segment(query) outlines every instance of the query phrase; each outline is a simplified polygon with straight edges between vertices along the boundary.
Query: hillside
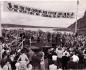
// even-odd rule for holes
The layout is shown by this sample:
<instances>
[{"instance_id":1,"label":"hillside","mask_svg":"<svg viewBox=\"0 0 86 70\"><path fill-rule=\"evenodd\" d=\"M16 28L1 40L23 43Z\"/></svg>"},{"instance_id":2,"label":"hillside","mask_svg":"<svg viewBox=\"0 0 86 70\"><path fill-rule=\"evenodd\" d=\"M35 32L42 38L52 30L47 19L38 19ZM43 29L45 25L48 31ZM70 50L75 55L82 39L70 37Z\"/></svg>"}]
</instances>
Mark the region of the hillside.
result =
<instances>
[{"instance_id":1,"label":"hillside","mask_svg":"<svg viewBox=\"0 0 86 70\"><path fill-rule=\"evenodd\" d=\"M78 20L77 21L77 30L79 31L76 31L80 34L85 34L86 36L86 12L85 12L83 17ZM70 29L74 32L76 22L73 23L73 24L68 27Z\"/></svg>"}]
</instances>

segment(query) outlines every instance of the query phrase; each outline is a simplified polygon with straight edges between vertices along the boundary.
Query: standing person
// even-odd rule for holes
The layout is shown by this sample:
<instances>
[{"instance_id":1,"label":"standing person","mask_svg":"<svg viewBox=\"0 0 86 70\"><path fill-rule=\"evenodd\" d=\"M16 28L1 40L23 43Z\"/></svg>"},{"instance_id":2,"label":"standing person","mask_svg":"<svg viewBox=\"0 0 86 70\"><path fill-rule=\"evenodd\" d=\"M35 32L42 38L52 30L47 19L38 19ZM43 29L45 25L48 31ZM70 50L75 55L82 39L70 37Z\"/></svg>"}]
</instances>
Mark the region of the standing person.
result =
<instances>
[{"instance_id":1,"label":"standing person","mask_svg":"<svg viewBox=\"0 0 86 70\"><path fill-rule=\"evenodd\" d=\"M23 49L21 52L21 54L18 59L18 60L25 61L29 61L29 60L27 56L24 51Z\"/></svg>"},{"instance_id":2,"label":"standing person","mask_svg":"<svg viewBox=\"0 0 86 70\"><path fill-rule=\"evenodd\" d=\"M10 63L7 61L5 65L3 66L3 70L12 70L11 67Z\"/></svg>"},{"instance_id":3,"label":"standing person","mask_svg":"<svg viewBox=\"0 0 86 70\"><path fill-rule=\"evenodd\" d=\"M27 70L32 70L32 65L30 61L27 65Z\"/></svg>"},{"instance_id":4,"label":"standing person","mask_svg":"<svg viewBox=\"0 0 86 70\"><path fill-rule=\"evenodd\" d=\"M63 53L62 60L62 67L63 69L67 69L67 67L69 59L70 54L69 53L66 49Z\"/></svg>"},{"instance_id":5,"label":"standing person","mask_svg":"<svg viewBox=\"0 0 86 70\"><path fill-rule=\"evenodd\" d=\"M10 63L13 70L15 70L16 69L15 64L16 63L14 59L16 55L14 54L13 53L10 57Z\"/></svg>"},{"instance_id":6,"label":"standing person","mask_svg":"<svg viewBox=\"0 0 86 70\"><path fill-rule=\"evenodd\" d=\"M24 50L22 50L21 53L22 53L19 57L18 62L20 59L20 68L22 68L26 69L28 67L26 67L29 61L29 60L27 56L24 52Z\"/></svg>"},{"instance_id":7,"label":"standing person","mask_svg":"<svg viewBox=\"0 0 86 70\"><path fill-rule=\"evenodd\" d=\"M84 65L84 57L82 53L80 52L78 55L79 59L78 66L79 69L83 69Z\"/></svg>"},{"instance_id":8,"label":"standing person","mask_svg":"<svg viewBox=\"0 0 86 70\"><path fill-rule=\"evenodd\" d=\"M14 65L16 66L16 70L19 70L20 68L20 63L18 62Z\"/></svg>"},{"instance_id":9,"label":"standing person","mask_svg":"<svg viewBox=\"0 0 86 70\"><path fill-rule=\"evenodd\" d=\"M62 57L64 50L63 48L59 46L59 47L56 48L57 58L57 64L60 66L62 66L62 62L60 61L62 61Z\"/></svg>"},{"instance_id":10,"label":"standing person","mask_svg":"<svg viewBox=\"0 0 86 70\"><path fill-rule=\"evenodd\" d=\"M41 56L41 58L40 64L41 70L45 70L45 63L44 56L44 52L42 50L39 52Z\"/></svg>"},{"instance_id":11,"label":"standing person","mask_svg":"<svg viewBox=\"0 0 86 70\"><path fill-rule=\"evenodd\" d=\"M84 65L86 65L86 48L83 52L84 58Z\"/></svg>"},{"instance_id":12,"label":"standing person","mask_svg":"<svg viewBox=\"0 0 86 70\"><path fill-rule=\"evenodd\" d=\"M78 67L79 58L74 52L72 58L71 56L73 64L73 69L77 69Z\"/></svg>"},{"instance_id":13,"label":"standing person","mask_svg":"<svg viewBox=\"0 0 86 70\"><path fill-rule=\"evenodd\" d=\"M0 37L0 61L2 58L2 44L4 41L3 37Z\"/></svg>"},{"instance_id":14,"label":"standing person","mask_svg":"<svg viewBox=\"0 0 86 70\"><path fill-rule=\"evenodd\" d=\"M49 70L57 70L57 64L56 66L53 60L52 62L49 66Z\"/></svg>"},{"instance_id":15,"label":"standing person","mask_svg":"<svg viewBox=\"0 0 86 70\"><path fill-rule=\"evenodd\" d=\"M35 52L31 50L33 49L29 48L28 57L29 55L29 60L32 61L32 57L34 56Z\"/></svg>"},{"instance_id":16,"label":"standing person","mask_svg":"<svg viewBox=\"0 0 86 70\"><path fill-rule=\"evenodd\" d=\"M48 70L49 68L49 64L50 66L52 62L52 58L53 48L49 48L51 49L48 49L48 56L47 54L48 60Z\"/></svg>"},{"instance_id":17,"label":"standing person","mask_svg":"<svg viewBox=\"0 0 86 70\"><path fill-rule=\"evenodd\" d=\"M57 55L54 50L52 53L52 62L53 60L56 65L57 65Z\"/></svg>"}]
</instances>

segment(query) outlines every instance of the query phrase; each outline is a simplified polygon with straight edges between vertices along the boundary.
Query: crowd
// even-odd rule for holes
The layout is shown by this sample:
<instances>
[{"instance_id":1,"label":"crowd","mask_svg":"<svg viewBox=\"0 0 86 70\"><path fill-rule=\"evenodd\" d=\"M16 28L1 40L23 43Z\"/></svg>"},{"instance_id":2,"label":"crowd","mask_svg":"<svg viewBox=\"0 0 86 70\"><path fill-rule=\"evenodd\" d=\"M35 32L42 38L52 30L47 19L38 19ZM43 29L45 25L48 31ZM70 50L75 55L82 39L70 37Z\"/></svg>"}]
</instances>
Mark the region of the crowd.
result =
<instances>
[{"instance_id":1,"label":"crowd","mask_svg":"<svg viewBox=\"0 0 86 70\"><path fill-rule=\"evenodd\" d=\"M44 70L58 70L75 69L84 69L86 66L85 67L86 61L86 37L85 35L81 35L75 34L77 35L71 34L73 35L69 34L62 34L57 32L53 33L48 32L44 32L40 30L38 31L32 31L28 30L30 31L20 30L4 30L6 29L2 30L2 36L0 40L0 45L2 46L1 50L2 49L0 54L2 55L0 59L1 59L0 61L0 65L2 69L3 70L24 70L22 69L29 70L37 70L35 69ZM36 50L31 49L31 46L35 46L40 48ZM47 48L46 47L46 46L52 46Z\"/></svg>"}]
</instances>

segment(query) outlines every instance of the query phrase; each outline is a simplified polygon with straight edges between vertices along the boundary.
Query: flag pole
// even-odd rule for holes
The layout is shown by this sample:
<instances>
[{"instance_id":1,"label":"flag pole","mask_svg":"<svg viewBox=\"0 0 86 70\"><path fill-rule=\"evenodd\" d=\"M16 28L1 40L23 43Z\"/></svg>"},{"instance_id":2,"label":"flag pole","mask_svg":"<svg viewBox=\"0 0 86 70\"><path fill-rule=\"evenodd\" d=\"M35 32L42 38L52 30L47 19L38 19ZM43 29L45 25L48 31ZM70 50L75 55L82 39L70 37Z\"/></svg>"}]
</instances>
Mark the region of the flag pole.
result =
<instances>
[{"instance_id":1,"label":"flag pole","mask_svg":"<svg viewBox=\"0 0 86 70\"><path fill-rule=\"evenodd\" d=\"M2 25L1 19L1 15L0 17L0 37L2 37L2 30L1 23ZM2 55L2 43L0 46L0 61L1 63ZM0 16L2 11L1 10L2 6L2 2L0 2Z\"/></svg>"},{"instance_id":2,"label":"flag pole","mask_svg":"<svg viewBox=\"0 0 86 70\"><path fill-rule=\"evenodd\" d=\"M76 11L76 18L75 29L75 35L77 32L78 28L77 24L79 23L77 22L78 16L78 8L79 0L77 0L77 4Z\"/></svg>"}]
</instances>

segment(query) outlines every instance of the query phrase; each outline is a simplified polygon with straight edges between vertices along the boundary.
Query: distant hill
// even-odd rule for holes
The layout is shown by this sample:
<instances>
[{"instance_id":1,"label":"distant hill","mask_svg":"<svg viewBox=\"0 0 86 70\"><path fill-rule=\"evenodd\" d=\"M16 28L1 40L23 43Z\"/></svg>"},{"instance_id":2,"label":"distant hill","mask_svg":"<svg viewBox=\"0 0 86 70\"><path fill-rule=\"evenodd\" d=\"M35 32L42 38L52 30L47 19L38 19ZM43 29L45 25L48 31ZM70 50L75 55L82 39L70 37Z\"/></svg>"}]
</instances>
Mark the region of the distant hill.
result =
<instances>
[{"instance_id":1,"label":"distant hill","mask_svg":"<svg viewBox=\"0 0 86 70\"><path fill-rule=\"evenodd\" d=\"M85 10L84 16L78 20L77 21L77 30L79 31L76 31L80 34L85 34L86 36L86 12ZM73 24L68 27L70 29L74 32L76 22L73 23Z\"/></svg>"}]
</instances>

